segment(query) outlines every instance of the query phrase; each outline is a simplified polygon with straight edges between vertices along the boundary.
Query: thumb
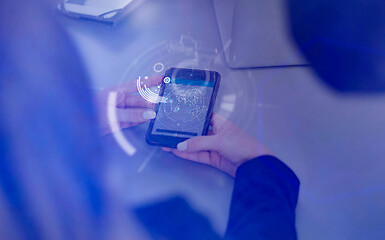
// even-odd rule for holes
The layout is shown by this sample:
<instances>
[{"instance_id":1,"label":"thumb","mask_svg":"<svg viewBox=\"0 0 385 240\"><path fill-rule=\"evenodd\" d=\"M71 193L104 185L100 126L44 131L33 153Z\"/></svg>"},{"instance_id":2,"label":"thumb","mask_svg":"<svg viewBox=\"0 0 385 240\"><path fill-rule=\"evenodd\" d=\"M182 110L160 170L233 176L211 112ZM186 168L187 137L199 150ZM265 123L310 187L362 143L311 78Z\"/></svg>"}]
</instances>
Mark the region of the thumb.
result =
<instances>
[{"instance_id":1,"label":"thumb","mask_svg":"<svg viewBox=\"0 0 385 240\"><path fill-rule=\"evenodd\" d=\"M177 147L178 151L193 152L204 151L217 150L217 145L216 136L199 136L187 140L178 144Z\"/></svg>"}]
</instances>

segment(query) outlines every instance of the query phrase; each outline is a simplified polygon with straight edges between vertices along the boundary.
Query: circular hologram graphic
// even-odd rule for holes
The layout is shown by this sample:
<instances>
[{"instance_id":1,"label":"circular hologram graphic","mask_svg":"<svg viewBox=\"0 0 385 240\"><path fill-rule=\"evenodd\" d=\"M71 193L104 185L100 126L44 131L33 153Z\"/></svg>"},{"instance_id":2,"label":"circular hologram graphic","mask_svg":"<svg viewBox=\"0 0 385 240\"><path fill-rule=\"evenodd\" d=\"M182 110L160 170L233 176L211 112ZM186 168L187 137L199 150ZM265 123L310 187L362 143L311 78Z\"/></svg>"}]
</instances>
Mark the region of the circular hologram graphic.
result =
<instances>
[{"instance_id":1,"label":"circular hologram graphic","mask_svg":"<svg viewBox=\"0 0 385 240\"><path fill-rule=\"evenodd\" d=\"M163 109L166 116L171 120L176 123L186 123L192 121L198 117L202 112L205 107L204 103L204 99L201 92L196 89L188 90L179 89L170 93L166 96L167 101Z\"/></svg>"},{"instance_id":2,"label":"circular hologram graphic","mask_svg":"<svg viewBox=\"0 0 385 240\"><path fill-rule=\"evenodd\" d=\"M171 79L169 77L165 77L163 81L165 82L163 83L167 83L165 84L170 83Z\"/></svg>"},{"instance_id":3,"label":"circular hologram graphic","mask_svg":"<svg viewBox=\"0 0 385 240\"><path fill-rule=\"evenodd\" d=\"M164 97L160 97L159 94L152 91L141 81L141 77L139 75L139 77L137 80L137 88L140 95L146 100L152 103L164 102ZM147 79L147 77L144 78Z\"/></svg>"},{"instance_id":4,"label":"circular hologram graphic","mask_svg":"<svg viewBox=\"0 0 385 240\"><path fill-rule=\"evenodd\" d=\"M153 68L154 71L158 73L162 72L164 69L164 65L161 63L159 62L155 64Z\"/></svg>"}]
</instances>

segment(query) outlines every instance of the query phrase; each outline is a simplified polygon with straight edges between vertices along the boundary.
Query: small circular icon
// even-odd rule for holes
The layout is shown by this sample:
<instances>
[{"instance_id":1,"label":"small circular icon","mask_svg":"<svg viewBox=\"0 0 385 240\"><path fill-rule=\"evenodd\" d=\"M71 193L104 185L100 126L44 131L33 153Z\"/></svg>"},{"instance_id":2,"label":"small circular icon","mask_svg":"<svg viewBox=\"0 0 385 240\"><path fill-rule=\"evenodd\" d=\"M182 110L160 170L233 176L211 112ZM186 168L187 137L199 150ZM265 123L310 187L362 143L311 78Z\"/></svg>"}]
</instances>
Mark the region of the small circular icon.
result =
<instances>
[{"instance_id":1,"label":"small circular icon","mask_svg":"<svg viewBox=\"0 0 385 240\"><path fill-rule=\"evenodd\" d=\"M163 82L164 80L164 83L168 84L166 83L170 83L171 79L169 77L165 77L167 78L164 78Z\"/></svg>"},{"instance_id":2,"label":"small circular icon","mask_svg":"<svg viewBox=\"0 0 385 240\"><path fill-rule=\"evenodd\" d=\"M153 68L155 72L160 72L164 70L164 65L161 63L159 62L155 64Z\"/></svg>"}]
</instances>

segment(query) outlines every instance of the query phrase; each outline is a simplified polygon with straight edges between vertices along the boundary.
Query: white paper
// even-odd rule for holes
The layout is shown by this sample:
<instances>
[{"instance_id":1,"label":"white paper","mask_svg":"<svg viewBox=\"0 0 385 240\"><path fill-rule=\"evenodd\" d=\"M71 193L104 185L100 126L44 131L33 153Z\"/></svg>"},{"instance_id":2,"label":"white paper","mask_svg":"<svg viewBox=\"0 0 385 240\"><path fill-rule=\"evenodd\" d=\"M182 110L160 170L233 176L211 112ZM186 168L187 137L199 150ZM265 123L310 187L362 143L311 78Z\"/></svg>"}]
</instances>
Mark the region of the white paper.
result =
<instances>
[{"instance_id":1,"label":"white paper","mask_svg":"<svg viewBox=\"0 0 385 240\"><path fill-rule=\"evenodd\" d=\"M64 4L65 10L70 12L88 15L94 16L98 16L105 13L115 10L118 10L123 8L132 2L132 0L86 0L83 4L79 4L69 3L67 2Z\"/></svg>"}]
</instances>

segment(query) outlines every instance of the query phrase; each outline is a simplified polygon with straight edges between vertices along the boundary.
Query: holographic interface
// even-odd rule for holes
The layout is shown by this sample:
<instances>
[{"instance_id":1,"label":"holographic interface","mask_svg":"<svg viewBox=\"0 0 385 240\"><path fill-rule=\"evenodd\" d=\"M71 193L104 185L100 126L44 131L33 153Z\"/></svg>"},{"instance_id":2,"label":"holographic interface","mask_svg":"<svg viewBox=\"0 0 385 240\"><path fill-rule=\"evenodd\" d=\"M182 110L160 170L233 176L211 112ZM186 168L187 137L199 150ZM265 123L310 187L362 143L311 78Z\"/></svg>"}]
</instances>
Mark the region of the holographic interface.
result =
<instances>
[{"instance_id":1,"label":"holographic interface","mask_svg":"<svg viewBox=\"0 0 385 240\"><path fill-rule=\"evenodd\" d=\"M214 82L182 79L171 79L170 82L165 84L162 96L166 100L160 103L156 120L155 118L154 126L152 130L152 134L159 135L179 137L184 137L201 136L202 134L205 122L209 108L210 102L214 87Z\"/></svg>"},{"instance_id":2,"label":"holographic interface","mask_svg":"<svg viewBox=\"0 0 385 240\"><path fill-rule=\"evenodd\" d=\"M207 92L201 90L209 87L205 86L195 86L202 97L196 98L195 104L189 104L195 101L187 101L191 95L200 96L195 92L176 95L180 97L179 101L176 96L172 97L167 94L172 92L168 87L176 88L183 85L172 83L170 79L176 79L195 80L188 76L184 77L180 75L176 76L165 77L162 84L167 86L165 90L162 86L162 99L158 98L161 91L161 86L146 86L145 79L155 75L165 76L168 69L173 68L196 69L208 69L220 72L223 76L227 76L228 69L224 61L224 56L222 52L215 48L207 47L204 42L200 42L188 35L181 35L180 37L157 43L134 58L129 64L121 77L120 83L125 83L134 79L139 95L148 102L156 103L163 106L157 110L157 118L155 124L149 129L147 124L141 125L132 130L135 134L129 134L127 130L122 134L117 127L113 133L114 138L122 149L129 155L133 155L133 149L138 152L142 146L143 138L145 138L149 131L152 136L161 137L171 137L190 138L196 135L201 135L207 123L206 115L209 110L210 101L216 87L213 87ZM235 81L231 82L224 82L222 93L217 96L216 111L225 117L229 117L233 113L238 100L233 91L245 86L241 81ZM186 117L184 123L183 116L177 115L185 111L183 105L190 106L189 109L195 109L191 106L201 106L192 111L196 117ZM251 109L244 109L248 111L246 116L241 113L241 117L249 119ZM178 88L180 94L189 87L187 84L187 88ZM155 143L165 143L166 141L156 139ZM167 97L171 100L177 98L171 102L165 102ZM169 112L165 113L167 105L170 108ZM119 126L119 122L114 122L115 126ZM108 119L114 119L112 114ZM175 105L178 101L182 104ZM245 96L248 100L251 96ZM155 129L160 129L157 133ZM162 133L162 129L167 131ZM189 133L184 135L182 133ZM116 114L116 112L110 112Z\"/></svg>"},{"instance_id":3,"label":"holographic interface","mask_svg":"<svg viewBox=\"0 0 385 240\"><path fill-rule=\"evenodd\" d=\"M163 102L165 101L164 97L159 96L159 90L160 86L157 86L154 93L154 91L153 91L149 88L142 82L142 79L139 75L139 77L137 80L137 88L140 95L146 100L153 103ZM167 78L165 78L164 80L166 84L168 82ZM146 75L145 79L149 78Z\"/></svg>"}]
</instances>

